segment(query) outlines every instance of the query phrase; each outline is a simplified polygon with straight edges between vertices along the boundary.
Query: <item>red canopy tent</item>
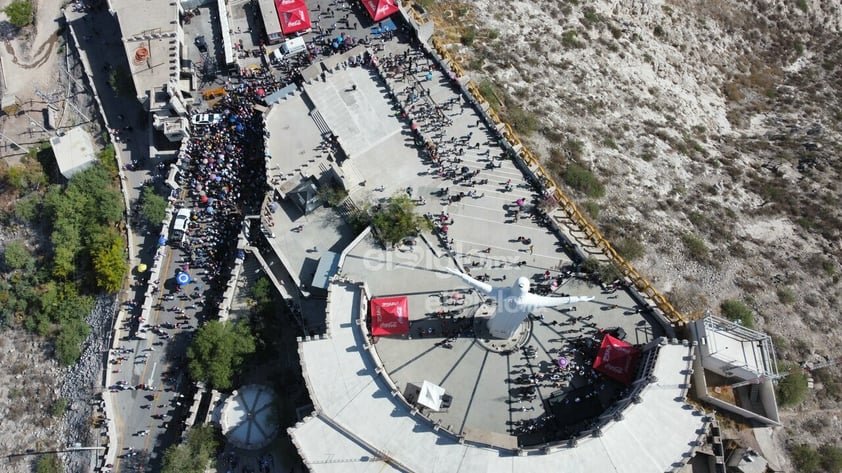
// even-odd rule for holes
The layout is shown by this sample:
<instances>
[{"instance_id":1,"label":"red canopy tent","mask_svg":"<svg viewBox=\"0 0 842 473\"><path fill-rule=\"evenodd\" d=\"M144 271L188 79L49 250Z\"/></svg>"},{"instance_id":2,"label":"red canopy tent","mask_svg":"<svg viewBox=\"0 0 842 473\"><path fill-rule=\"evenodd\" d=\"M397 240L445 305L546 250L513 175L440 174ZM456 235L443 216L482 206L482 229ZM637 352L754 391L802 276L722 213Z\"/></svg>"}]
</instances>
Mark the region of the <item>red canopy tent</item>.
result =
<instances>
[{"instance_id":1,"label":"red canopy tent","mask_svg":"<svg viewBox=\"0 0 842 473\"><path fill-rule=\"evenodd\" d=\"M276 0L275 3L283 34L288 35L311 28L311 21L309 16L309 12L304 1L305 0Z\"/></svg>"},{"instance_id":2,"label":"red canopy tent","mask_svg":"<svg viewBox=\"0 0 842 473\"><path fill-rule=\"evenodd\" d=\"M391 335L397 335L409 333L410 327L408 315L408 304L406 295L395 297L375 298L370 301L370 311L372 323L372 334L376 336Z\"/></svg>"},{"instance_id":3,"label":"red canopy tent","mask_svg":"<svg viewBox=\"0 0 842 473\"><path fill-rule=\"evenodd\" d=\"M374 22L378 22L391 15L399 10L395 0L362 0L363 4L368 11Z\"/></svg>"},{"instance_id":4,"label":"red canopy tent","mask_svg":"<svg viewBox=\"0 0 842 473\"><path fill-rule=\"evenodd\" d=\"M594 369L613 379L626 384L630 384L633 379L640 356L640 351L628 343L606 334L603 339L595 360L593 366Z\"/></svg>"}]
</instances>

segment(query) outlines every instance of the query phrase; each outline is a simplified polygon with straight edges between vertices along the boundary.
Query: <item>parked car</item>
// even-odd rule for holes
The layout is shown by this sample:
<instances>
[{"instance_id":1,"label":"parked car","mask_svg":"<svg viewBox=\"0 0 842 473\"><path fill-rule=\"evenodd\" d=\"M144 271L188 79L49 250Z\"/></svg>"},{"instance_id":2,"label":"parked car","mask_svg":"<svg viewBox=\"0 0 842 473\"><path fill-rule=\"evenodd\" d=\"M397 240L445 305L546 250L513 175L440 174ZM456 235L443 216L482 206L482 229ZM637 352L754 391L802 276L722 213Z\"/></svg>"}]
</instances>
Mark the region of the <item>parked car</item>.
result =
<instances>
[{"instance_id":1,"label":"parked car","mask_svg":"<svg viewBox=\"0 0 842 473\"><path fill-rule=\"evenodd\" d=\"M201 53L207 53L208 49L206 41L204 36L199 36L195 38L194 43L198 49Z\"/></svg>"},{"instance_id":2,"label":"parked car","mask_svg":"<svg viewBox=\"0 0 842 473\"><path fill-rule=\"evenodd\" d=\"M203 113L191 116L191 123L194 125L208 125L217 123L222 120L222 114Z\"/></svg>"}]
</instances>

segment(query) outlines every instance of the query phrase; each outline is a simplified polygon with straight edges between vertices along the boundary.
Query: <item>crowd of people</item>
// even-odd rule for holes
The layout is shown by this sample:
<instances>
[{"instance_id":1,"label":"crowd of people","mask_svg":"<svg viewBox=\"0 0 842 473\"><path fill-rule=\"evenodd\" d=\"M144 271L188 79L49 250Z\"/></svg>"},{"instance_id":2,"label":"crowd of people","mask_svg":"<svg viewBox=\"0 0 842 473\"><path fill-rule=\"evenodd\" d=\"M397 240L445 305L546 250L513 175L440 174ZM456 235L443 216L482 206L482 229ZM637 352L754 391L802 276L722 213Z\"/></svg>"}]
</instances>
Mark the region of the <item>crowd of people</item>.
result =
<instances>
[{"instance_id":1,"label":"crowd of people","mask_svg":"<svg viewBox=\"0 0 842 473\"><path fill-rule=\"evenodd\" d=\"M203 269L200 274L208 284L212 303L218 303L234 258L237 238L245 214L257 212L265 190L265 168L263 154L263 130L262 117L253 109L253 105L260 97L258 90L268 87L266 81L256 78L254 83L245 82L224 97L213 109L222 117L218 122L204 125L186 145L179 160L182 172L178 181L186 191L185 200L179 203L192 210L192 215L182 247L184 251L183 264L192 270Z\"/></svg>"}]
</instances>

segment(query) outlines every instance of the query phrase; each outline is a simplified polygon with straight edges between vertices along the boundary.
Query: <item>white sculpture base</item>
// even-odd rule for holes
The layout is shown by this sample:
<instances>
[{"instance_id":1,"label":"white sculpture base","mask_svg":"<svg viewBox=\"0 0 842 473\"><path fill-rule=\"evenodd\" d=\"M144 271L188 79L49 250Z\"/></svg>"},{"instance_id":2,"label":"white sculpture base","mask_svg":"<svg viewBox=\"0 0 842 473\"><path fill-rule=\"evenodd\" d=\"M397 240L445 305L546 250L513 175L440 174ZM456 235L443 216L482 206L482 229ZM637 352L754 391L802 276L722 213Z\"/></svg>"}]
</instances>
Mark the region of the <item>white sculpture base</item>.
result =
<instances>
[{"instance_id":1,"label":"white sculpture base","mask_svg":"<svg viewBox=\"0 0 842 473\"><path fill-rule=\"evenodd\" d=\"M477 313L474 319L474 329L477 342L489 351L504 353L514 351L527 344L531 336L532 326L532 320L528 318L525 319L518 325L510 336L504 338L495 336L490 330L489 325L493 319L493 307L484 306ZM483 310L487 310L491 315L487 313L483 314Z\"/></svg>"}]
</instances>

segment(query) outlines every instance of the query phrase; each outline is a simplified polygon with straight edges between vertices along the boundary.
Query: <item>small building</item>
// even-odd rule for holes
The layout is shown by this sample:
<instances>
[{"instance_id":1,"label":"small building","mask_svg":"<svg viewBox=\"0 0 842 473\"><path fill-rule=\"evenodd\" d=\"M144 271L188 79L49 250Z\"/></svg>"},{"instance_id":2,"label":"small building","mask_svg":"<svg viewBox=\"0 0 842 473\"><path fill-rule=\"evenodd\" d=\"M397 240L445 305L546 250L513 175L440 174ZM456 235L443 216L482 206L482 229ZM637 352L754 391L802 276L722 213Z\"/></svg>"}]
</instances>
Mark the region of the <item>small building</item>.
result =
<instances>
[{"instance_id":1,"label":"small building","mask_svg":"<svg viewBox=\"0 0 842 473\"><path fill-rule=\"evenodd\" d=\"M86 169L94 164L97 160L96 154L91 136L81 127L77 127L72 129L61 136L52 137L50 141L56 160L60 174L66 179L70 179L73 175Z\"/></svg>"},{"instance_id":2,"label":"small building","mask_svg":"<svg viewBox=\"0 0 842 473\"><path fill-rule=\"evenodd\" d=\"M338 271L340 258L341 254L327 250L320 258L310 287L312 296L323 298L327 297L328 289L333 277Z\"/></svg>"},{"instance_id":3,"label":"small building","mask_svg":"<svg viewBox=\"0 0 842 473\"><path fill-rule=\"evenodd\" d=\"M265 32L267 36L268 44L276 44L282 41L284 37L279 16L275 4L275 0L259 0L258 4Z\"/></svg>"},{"instance_id":4,"label":"small building","mask_svg":"<svg viewBox=\"0 0 842 473\"><path fill-rule=\"evenodd\" d=\"M721 409L767 426L781 426L778 411L774 385L778 377L776 358L771 338L767 335L719 317L709 316L689 324L692 339L697 343L698 357L694 360L693 387L699 399Z\"/></svg>"}]
</instances>

